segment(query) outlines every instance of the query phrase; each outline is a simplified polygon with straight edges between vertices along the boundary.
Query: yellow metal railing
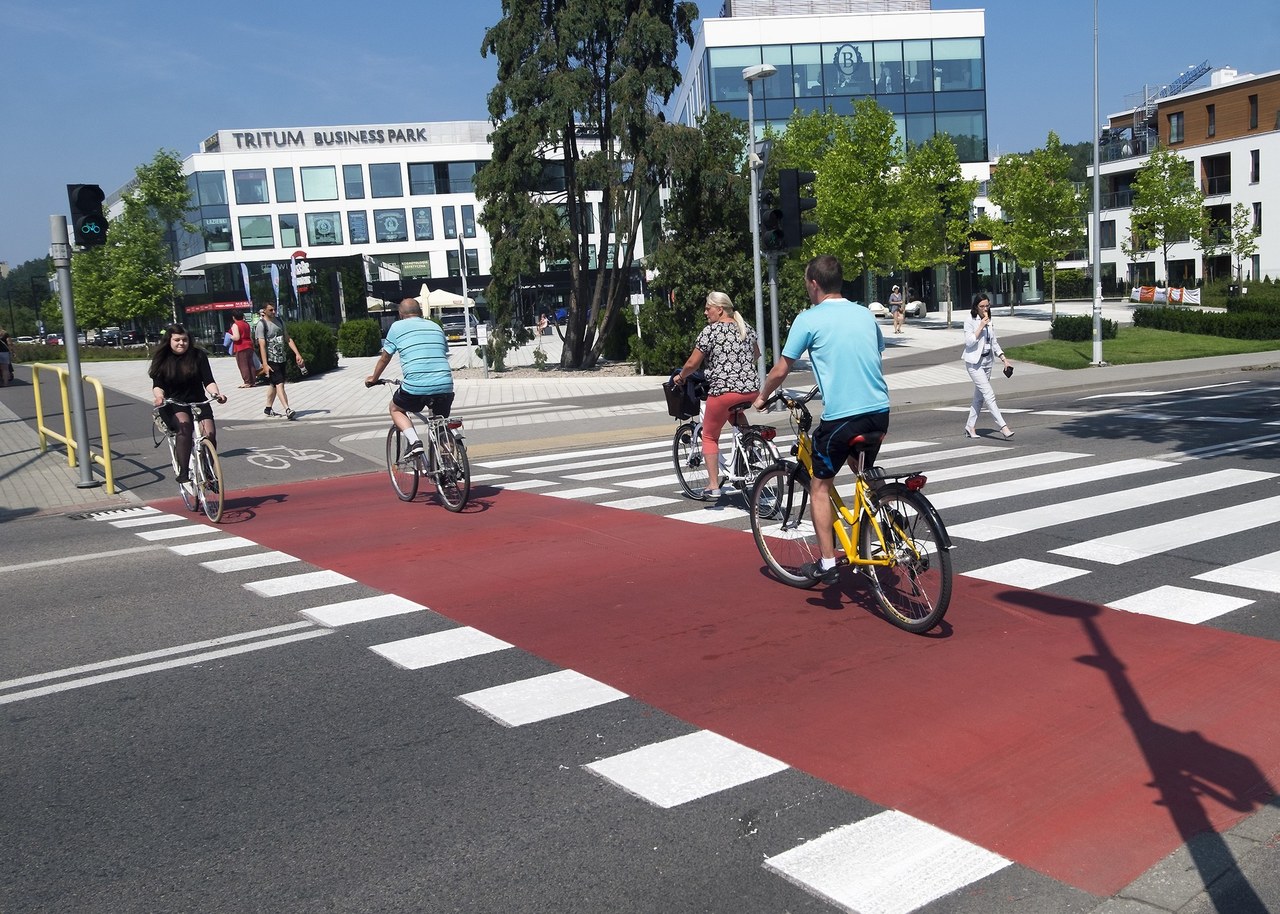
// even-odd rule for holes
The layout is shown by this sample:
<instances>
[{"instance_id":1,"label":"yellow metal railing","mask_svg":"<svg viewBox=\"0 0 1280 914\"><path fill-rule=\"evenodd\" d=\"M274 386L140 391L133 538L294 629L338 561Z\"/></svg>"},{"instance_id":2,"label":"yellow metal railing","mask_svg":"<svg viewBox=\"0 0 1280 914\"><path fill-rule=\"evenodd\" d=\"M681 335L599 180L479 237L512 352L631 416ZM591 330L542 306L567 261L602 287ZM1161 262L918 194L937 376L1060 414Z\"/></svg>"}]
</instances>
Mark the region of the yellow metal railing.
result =
<instances>
[{"instance_id":1,"label":"yellow metal railing","mask_svg":"<svg viewBox=\"0 0 1280 914\"><path fill-rule=\"evenodd\" d=\"M35 401L37 429L42 453L48 451L47 439L50 438L67 446L68 465L75 468L78 464L77 445L72 436L72 423L69 390L69 372L66 367L36 362L31 365ZM85 453L92 464L98 464L104 468L106 489L109 494L116 494L108 431L104 392L101 382L93 377L83 376L83 381L91 385L96 392L99 422L103 453L96 455L86 441ZM55 373L58 378L61 400L64 432L60 433L46 425L40 386L40 371Z\"/></svg>"}]
</instances>

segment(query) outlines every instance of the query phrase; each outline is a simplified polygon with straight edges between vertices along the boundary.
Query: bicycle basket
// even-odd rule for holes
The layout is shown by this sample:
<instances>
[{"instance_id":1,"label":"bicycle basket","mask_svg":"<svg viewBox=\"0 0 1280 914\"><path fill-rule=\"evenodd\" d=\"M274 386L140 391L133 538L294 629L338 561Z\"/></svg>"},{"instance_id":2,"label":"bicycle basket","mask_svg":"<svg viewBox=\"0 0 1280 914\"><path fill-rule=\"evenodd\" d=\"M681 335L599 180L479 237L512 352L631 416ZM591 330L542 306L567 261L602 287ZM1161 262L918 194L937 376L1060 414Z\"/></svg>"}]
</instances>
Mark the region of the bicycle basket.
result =
<instances>
[{"instance_id":1,"label":"bicycle basket","mask_svg":"<svg viewBox=\"0 0 1280 914\"><path fill-rule=\"evenodd\" d=\"M676 419L684 420L698 416L700 411L699 400L695 395L694 384L688 382L674 386L669 379L662 385L667 405L669 415Z\"/></svg>"}]
</instances>

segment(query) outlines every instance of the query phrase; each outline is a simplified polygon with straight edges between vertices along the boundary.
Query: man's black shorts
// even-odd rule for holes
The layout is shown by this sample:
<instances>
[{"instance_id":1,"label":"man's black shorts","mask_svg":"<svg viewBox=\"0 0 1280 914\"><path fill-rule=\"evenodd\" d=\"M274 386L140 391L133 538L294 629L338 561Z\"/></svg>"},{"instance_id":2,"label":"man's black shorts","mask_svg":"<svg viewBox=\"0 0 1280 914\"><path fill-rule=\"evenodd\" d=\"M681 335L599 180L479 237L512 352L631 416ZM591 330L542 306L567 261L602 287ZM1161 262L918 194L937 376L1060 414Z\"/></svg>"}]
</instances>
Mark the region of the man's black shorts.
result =
<instances>
[{"instance_id":1,"label":"man's black shorts","mask_svg":"<svg viewBox=\"0 0 1280 914\"><path fill-rule=\"evenodd\" d=\"M856 436L870 432L878 432L882 437L889 427L889 410L880 412L861 414L835 419L822 419L812 436L813 452L813 475L820 479L832 479L849 458L852 449L849 442ZM880 440L863 448L866 454L865 468L873 467L880 448Z\"/></svg>"},{"instance_id":2,"label":"man's black shorts","mask_svg":"<svg viewBox=\"0 0 1280 914\"><path fill-rule=\"evenodd\" d=\"M429 409L430 414L446 417L450 415L451 407L454 397L454 392L421 395L406 392L402 387L397 387L392 397L392 402L407 412L419 413Z\"/></svg>"}]
</instances>

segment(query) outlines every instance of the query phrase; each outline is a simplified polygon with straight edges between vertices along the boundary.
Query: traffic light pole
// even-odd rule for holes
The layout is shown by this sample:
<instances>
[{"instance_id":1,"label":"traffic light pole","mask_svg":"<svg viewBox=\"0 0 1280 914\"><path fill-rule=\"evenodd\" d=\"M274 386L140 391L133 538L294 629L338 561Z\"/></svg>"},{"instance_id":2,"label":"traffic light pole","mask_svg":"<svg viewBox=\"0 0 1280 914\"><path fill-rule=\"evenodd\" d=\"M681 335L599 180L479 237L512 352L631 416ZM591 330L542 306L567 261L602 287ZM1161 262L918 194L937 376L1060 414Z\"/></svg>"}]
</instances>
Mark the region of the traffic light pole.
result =
<instances>
[{"instance_id":1,"label":"traffic light pole","mask_svg":"<svg viewBox=\"0 0 1280 914\"><path fill-rule=\"evenodd\" d=\"M777 273L778 256L777 252L771 252L767 255L768 259L770 298L771 334L773 360L775 364L781 355L780 342Z\"/></svg>"},{"instance_id":2,"label":"traffic light pole","mask_svg":"<svg viewBox=\"0 0 1280 914\"><path fill-rule=\"evenodd\" d=\"M58 277L58 285L64 328L64 340L68 366L68 385L70 393L75 446L74 455L79 471L78 488L93 488L102 484L93 477L88 428L71 283L70 254L67 221L65 216L55 215L50 217L51 233L51 254Z\"/></svg>"}]
</instances>

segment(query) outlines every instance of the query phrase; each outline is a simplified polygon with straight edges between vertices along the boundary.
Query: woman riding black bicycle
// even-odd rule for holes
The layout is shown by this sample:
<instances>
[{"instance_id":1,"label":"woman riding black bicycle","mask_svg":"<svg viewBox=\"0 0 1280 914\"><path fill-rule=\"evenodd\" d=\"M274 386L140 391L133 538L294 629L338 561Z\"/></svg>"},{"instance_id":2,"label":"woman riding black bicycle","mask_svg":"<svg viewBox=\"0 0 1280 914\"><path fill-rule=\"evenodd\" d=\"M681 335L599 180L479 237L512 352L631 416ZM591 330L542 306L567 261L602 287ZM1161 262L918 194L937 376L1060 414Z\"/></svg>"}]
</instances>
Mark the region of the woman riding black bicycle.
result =
<instances>
[{"instance_id":1,"label":"woman riding black bicycle","mask_svg":"<svg viewBox=\"0 0 1280 914\"><path fill-rule=\"evenodd\" d=\"M228 398L220 392L205 351L192 343L187 331L181 324L172 324L163 332L161 342L153 354L149 369L152 384L153 402L170 428L177 434L175 445L179 469L177 481L181 484L190 482L189 463L193 439L193 419L190 409L165 403L166 399L186 403L194 403L210 399L224 404ZM211 405L202 408L202 431L216 448L216 429Z\"/></svg>"}]
</instances>

